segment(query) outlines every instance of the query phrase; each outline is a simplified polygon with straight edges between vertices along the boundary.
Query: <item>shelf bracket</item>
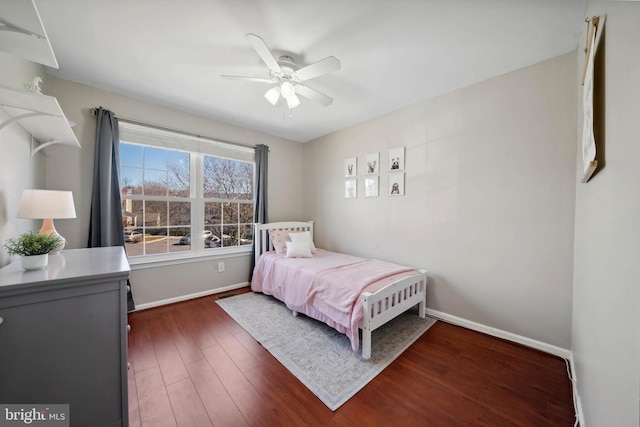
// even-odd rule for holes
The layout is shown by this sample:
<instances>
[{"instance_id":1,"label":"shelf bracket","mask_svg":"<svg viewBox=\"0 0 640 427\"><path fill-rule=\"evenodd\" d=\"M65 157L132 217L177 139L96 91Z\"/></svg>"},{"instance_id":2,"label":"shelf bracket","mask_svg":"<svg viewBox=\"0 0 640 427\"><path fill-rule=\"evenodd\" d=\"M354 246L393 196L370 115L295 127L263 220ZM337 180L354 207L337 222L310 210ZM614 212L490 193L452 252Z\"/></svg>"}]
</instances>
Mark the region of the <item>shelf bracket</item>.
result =
<instances>
[{"instance_id":1,"label":"shelf bracket","mask_svg":"<svg viewBox=\"0 0 640 427\"><path fill-rule=\"evenodd\" d=\"M34 111L32 112L23 114L11 117L5 120L4 122L0 123L0 130L9 125L20 120L27 118L41 116L56 116L58 115L42 112Z\"/></svg>"},{"instance_id":2,"label":"shelf bracket","mask_svg":"<svg viewBox=\"0 0 640 427\"><path fill-rule=\"evenodd\" d=\"M31 155L32 157L41 150L49 146L59 143L64 142L63 140L53 140L42 143L41 143L35 139L32 135L31 138Z\"/></svg>"},{"instance_id":3,"label":"shelf bracket","mask_svg":"<svg viewBox=\"0 0 640 427\"><path fill-rule=\"evenodd\" d=\"M5 21L0 18L0 31L6 31L19 33L31 36L34 36L40 39L46 39L46 37L20 27L14 25L10 23Z\"/></svg>"}]
</instances>

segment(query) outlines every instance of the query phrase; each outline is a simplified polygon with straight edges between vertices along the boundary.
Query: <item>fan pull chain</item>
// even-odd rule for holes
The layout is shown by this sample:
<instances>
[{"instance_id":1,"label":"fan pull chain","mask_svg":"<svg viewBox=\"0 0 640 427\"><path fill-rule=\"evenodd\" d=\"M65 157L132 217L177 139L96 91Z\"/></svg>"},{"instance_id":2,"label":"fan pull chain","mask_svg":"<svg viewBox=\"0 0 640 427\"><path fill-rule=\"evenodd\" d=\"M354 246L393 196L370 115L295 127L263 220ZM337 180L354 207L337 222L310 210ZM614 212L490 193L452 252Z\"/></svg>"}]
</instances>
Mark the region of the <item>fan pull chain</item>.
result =
<instances>
[{"instance_id":1,"label":"fan pull chain","mask_svg":"<svg viewBox=\"0 0 640 427\"><path fill-rule=\"evenodd\" d=\"M286 121L287 119L293 119L293 113L291 109L287 109L283 110L283 121ZM287 116L287 111L288 112L288 118Z\"/></svg>"}]
</instances>

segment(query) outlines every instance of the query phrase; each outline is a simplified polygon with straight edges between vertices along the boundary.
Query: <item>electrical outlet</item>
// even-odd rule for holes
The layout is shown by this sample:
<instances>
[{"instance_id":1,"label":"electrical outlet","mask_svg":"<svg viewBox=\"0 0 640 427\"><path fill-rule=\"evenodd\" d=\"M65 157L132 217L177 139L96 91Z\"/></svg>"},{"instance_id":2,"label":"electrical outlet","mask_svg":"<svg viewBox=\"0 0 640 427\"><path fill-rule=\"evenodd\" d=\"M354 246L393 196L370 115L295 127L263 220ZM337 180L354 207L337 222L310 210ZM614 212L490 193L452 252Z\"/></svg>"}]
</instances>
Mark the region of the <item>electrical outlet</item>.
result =
<instances>
[{"instance_id":1,"label":"electrical outlet","mask_svg":"<svg viewBox=\"0 0 640 427\"><path fill-rule=\"evenodd\" d=\"M220 273L225 271L225 263L223 262L219 262L218 265L218 272Z\"/></svg>"}]
</instances>

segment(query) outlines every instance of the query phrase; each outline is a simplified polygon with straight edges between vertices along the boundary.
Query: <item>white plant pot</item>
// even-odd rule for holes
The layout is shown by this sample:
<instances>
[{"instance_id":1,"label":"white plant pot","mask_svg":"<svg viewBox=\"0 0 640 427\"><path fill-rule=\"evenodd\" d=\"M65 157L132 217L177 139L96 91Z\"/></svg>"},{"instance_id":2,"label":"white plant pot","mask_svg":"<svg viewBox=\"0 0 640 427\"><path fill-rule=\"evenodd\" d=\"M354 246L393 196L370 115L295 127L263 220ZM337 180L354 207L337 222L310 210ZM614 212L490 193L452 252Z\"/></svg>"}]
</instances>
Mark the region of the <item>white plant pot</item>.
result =
<instances>
[{"instance_id":1,"label":"white plant pot","mask_svg":"<svg viewBox=\"0 0 640 427\"><path fill-rule=\"evenodd\" d=\"M48 254L44 254L43 255L21 256L22 267L26 270L38 270L47 267L48 263Z\"/></svg>"}]
</instances>

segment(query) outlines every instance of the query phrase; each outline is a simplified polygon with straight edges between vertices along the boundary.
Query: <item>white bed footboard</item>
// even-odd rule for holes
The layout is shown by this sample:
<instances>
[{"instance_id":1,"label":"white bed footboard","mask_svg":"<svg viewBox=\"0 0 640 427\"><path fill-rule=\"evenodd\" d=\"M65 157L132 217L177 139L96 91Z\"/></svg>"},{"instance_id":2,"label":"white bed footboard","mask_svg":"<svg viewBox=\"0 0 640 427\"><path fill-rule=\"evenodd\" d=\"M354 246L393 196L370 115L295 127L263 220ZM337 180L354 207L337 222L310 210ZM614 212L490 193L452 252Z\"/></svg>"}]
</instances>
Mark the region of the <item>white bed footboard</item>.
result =
<instances>
[{"instance_id":1,"label":"white bed footboard","mask_svg":"<svg viewBox=\"0 0 640 427\"><path fill-rule=\"evenodd\" d=\"M371 356L371 332L410 308L418 304L419 306L419 316L425 319L426 289L426 272L421 270L419 275L411 276L389 285L374 293L364 292L363 297L362 342L362 357L368 360Z\"/></svg>"}]
</instances>

